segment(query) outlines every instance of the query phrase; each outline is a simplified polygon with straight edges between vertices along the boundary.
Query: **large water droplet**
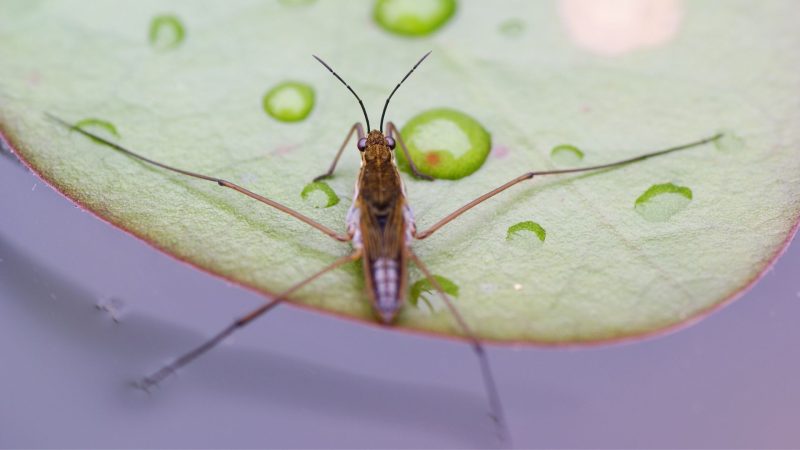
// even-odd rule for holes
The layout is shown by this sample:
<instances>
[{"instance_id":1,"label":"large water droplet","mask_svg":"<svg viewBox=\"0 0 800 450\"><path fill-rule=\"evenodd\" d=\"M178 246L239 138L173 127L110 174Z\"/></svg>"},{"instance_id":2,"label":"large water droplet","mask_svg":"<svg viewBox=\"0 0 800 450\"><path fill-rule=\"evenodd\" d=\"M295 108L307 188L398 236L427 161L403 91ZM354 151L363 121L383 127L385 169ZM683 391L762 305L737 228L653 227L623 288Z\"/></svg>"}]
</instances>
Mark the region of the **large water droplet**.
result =
<instances>
[{"instance_id":1,"label":"large water droplet","mask_svg":"<svg viewBox=\"0 0 800 450\"><path fill-rule=\"evenodd\" d=\"M688 206L692 199L692 192L690 188L683 186L679 186L672 183L665 183L653 185L637 198L634 205L635 211L646 220L653 222L661 222L665 221Z\"/></svg>"},{"instance_id":2,"label":"large water droplet","mask_svg":"<svg viewBox=\"0 0 800 450\"><path fill-rule=\"evenodd\" d=\"M479 122L464 113L450 109L441 108L429 110L415 116L406 123L401 132L412 159L420 172L441 179L460 179L473 173L483 165L491 149L491 136ZM403 152L399 148L396 152L398 166L409 172L409 167Z\"/></svg>"},{"instance_id":3,"label":"large water droplet","mask_svg":"<svg viewBox=\"0 0 800 450\"><path fill-rule=\"evenodd\" d=\"M300 121L306 118L313 108L314 104L315 96L313 88L307 84L296 81L285 81L275 86L266 93L263 99L263 106L265 111L272 117L278 120L286 122L293 122Z\"/></svg>"},{"instance_id":4,"label":"large water droplet","mask_svg":"<svg viewBox=\"0 0 800 450\"><path fill-rule=\"evenodd\" d=\"M386 30L395 34L412 37L428 35L440 28L454 15L456 8L456 0L378 0L375 4L373 16L378 25Z\"/></svg>"}]
</instances>

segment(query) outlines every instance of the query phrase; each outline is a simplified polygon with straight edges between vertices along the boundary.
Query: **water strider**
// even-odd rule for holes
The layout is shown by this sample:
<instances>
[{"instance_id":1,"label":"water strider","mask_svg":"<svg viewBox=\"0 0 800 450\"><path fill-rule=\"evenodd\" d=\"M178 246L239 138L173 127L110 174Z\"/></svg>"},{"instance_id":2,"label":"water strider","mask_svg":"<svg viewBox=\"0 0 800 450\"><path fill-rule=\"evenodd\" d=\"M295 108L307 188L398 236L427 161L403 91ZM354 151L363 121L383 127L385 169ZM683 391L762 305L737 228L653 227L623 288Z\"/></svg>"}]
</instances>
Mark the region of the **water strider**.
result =
<instances>
[{"instance_id":1,"label":"water strider","mask_svg":"<svg viewBox=\"0 0 800 450\"><path fill-rule=\"evenodd\" d=\"M352 205L347 213L345 233L340 233L273 200L225 180L166 165L136 153L73 124L49 114L50 119L129 156L170 171L214 182L220 186L229 188L275 208L313 227L336 240L351 243L353 251L291 287L235 321L210 339L140 381L139 387L148 389L213 347L228 336L288 299L290 295L325 274L347 263L361 259L367 292L377 319L387 325L391 325L406 300L408 288L408 263L415 264L445 303L456 324L467 337L478 359L489 403L490 413L501 440L511 443L499 396L484 347L436 278L412 250L411 242L428 237L475 206L522 182L539 176L575 173L617 167L704 144L721 138L719 134L690 143L632 157L624 160L593 166L555 170L527 172L478 197L444 217L426 230L418 231L396 163L394 151L398 143L415 178L433 179L418 171L395 124L388 120L384 129L384 121L389 102L400 86L431 52L427 52L411 69L392 90L384 105L379 128L372 130L364 104L355 92L334 70L318 57L313 56L338 79L357 99L365 119L367 134L359 122L351 127L327 171L314 180L332 176L343 151L355 133L357 138L356 146L361 156L361 165Z\"/></svg>"}]
</instances>

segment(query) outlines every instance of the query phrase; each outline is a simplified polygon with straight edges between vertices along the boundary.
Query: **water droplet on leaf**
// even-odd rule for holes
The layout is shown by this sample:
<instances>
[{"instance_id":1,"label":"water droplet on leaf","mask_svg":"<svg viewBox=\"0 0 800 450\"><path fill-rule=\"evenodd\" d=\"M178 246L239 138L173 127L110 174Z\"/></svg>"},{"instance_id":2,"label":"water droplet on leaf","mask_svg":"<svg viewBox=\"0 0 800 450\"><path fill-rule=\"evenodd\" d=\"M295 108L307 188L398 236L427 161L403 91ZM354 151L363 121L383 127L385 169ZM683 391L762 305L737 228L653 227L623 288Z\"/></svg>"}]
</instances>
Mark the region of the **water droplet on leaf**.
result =
<instances>
[{"instance_id":1,"label":"water droplet on leaf","mask_svg":"<svg viewBox=\"0 0 800 450\"><path fill-rule=\"evenodd\" d=\"M552 148L551 153L551 158L558 166L574 166L581 162L584 156L583 152L575 146L567 144L561 144Z\"/></svg>"},{"instance_id":2,"label":"water droplet on leaf","mask_svg":"<svg viewBox=\"0 0 800 450\"><path fill-rule=\"evenodd\" d=\"M742 138L731 132L726 130L722 132L723 134L722 136L714 141L714 144L717 149L723 151L737 151L743 149L745 146L745 142Z\"/></svg>"},{"instance_id":3,"label":"water droplet on leaf","mask_svg":"<svg viewBox=\"0 0 800 450\"><path fill-rule=\"evenodd\" d=\"M110 122L96 118L85 118L75 123L74 127L95 133L110 140L119 139L120 135L115 126ZM94 142L103 143L93 137L90 137Z\"/></svg>"},{"instance_id":4,"label":"water droplet on leaf","mask_svg":"<svg viewBox=\"0 0 800 450\"><path fill-rule=\"evenodd\" d=\"M424 36L432 33L444 25L454 15L456 8L456 0L378 0L375 4L373 16L379 26L392 33L409 37Z\"/></svg>"},{"instance_id":5,"label":"water droplet on leaf","mask_svg":"<svg viewBox=\"0 0 800 450\"><path fill-rule=\"evenodd\" d=\"M435 288L427 278L423 278L413 283L409 291L410 297L409 302L414 306L419 308L422 307L420 301L433 313L442 309L446 306ZM452 298L459 296L459 287L451 280L439 275L433 275L446 294Z\"/></svg>"},{"instance_id":6,"label":"water droplet on leaf","mask_svg":"<svg viewBox=\"0 0 800 450\"><path fill-rule=\"evenodd\" d=\"M185 38L185 28L176 15L161 15L153 18L150 25L149 32L149 39L151 46L158 50L167 50L175 48L180 45Z\"/></svg>"},{"instance_id":7,"label":"water droplet on leaf","mask_svg":"<svg viewBox=\"0 0 800 450\"><path fill-rule=\"evenodd\" d=\"M427 110L411 118L402 129L401 133L408 148L410 155L419 171L435 178L446 179L460 179L473 173L483 165L491 149L491 136L485 128L473 118L461 112L445 108ZM396 151L398 167L410 173L408 164L402 151Z\"/></svg>"},{"instance_id":8,"label":"water droplet on leaf","mask_svg":"<svg viewBox=\"0 0 800 450\"><path fill-rule=\"evenodd\" d=\"M636 199L634 206L635 211L646 220L653 222L661 222L665 221L686 207L692 201L692 192L690 188L683 186L679 186L672 183L665 183L663 184L657 184L652 186Z\"/></svg>"},{"instance_id":9,"label":"water droplet on leaf","mask_svg":"<svg viewBox=\"0 0 800 450\"><path fill-rule=\"evenodd\" d=\"M305 186L301 193L302 199L318 208L326 208L334 206L339 203L340 199L338 196L328 184L324 182L316 181Z\"/></svg>"},{"instance_id":10,"label":"water droplet on leaf","mask_svg":"<svg viewBox=\"0 0 800 450\"><path fill-rule=\"evenodd\" d=\"M500 24L499 31L503 34L509 37L517 37L521 35L525 29L525 24L522 20L514 18L516 19L510 19Z\"/></svg>"},{"instance_id":11,"label":"water droplet on leaf","mask_svg":"<svg viewBox=\"0 0 800 450\"><path fill-rule=\"evenodd\" d=\"M313 88L307 84L295 81L285 81L271 88L265 95L263 99L263 108L270 116L280 121L287 122L293 122L300 121L306 118L314 107L315 95Z\"/></svg>"},{"instance_id":12,"label":"water droplet on leaf","mask_svg":"<svg viewBox=\"0 0 800 450\"><path fill-rule=\"evenodd\" d=\"M507 231L506 241L515 242L519 243L525 241L530 241L533 237L535 242L544 243L546 236L546 230L539 224L532 221L523 221L509 227Z\"/></svg>"}]
</instances>

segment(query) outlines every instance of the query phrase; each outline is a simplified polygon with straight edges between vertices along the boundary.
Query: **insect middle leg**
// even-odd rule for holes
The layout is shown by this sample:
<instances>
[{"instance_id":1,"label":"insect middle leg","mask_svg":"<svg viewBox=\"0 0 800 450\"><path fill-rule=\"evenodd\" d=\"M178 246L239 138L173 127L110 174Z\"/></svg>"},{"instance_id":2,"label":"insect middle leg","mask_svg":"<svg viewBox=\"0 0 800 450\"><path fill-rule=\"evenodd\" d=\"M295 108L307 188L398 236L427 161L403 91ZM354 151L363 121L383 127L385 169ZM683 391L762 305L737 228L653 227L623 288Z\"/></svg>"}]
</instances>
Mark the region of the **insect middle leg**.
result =
<instances>
[{"instance_id":1,"label":"insect middle leg","mask_svg":"<svg viewBox=\"0 0 800 450\"><path fill-rule=\"evenodd\" d=\"M100 136L73 125L51 114L47 113L47 117L70 130L78 132L85 136L93 139L119 152L151 165L187 176L214 182L220 186L232 189L247 196L281 211L315 228L329 236L339 241L346 242L350 240L350 236L339 233L320 223L282 204L265 197L226 180L189 171L164 164L148 158Z\"/></svg>"},{"instance_id":2,"label":"insect middle leg","mask_svg":"<svg viewBox=\"0 0 800 450\"><path fill-rule=\"evenodd\" d=\"M340 258L321 270L299 282L247 314L237 319L227 327L197 347L179 357L167 365L136 383L137 387L147 390L178 370L191 362L214 347L237 330L242 328L256 319L274 308L287 299L288 296L325 274L345 264L356 260L361 257L361 251L357 250L353 253Z\"/></svg>"},{"instance_id":3,"label":"insect middle leg","mask_svg":"<svg viewBox=\"0 0 800 450\"><path fill-rule=\"evenodd\" d=\"M333 174L340 158L347 144L350 140L354 132L357 132L357 136L358 140L359 140L365 137L364 129L361 123L355 123L350 129L339 149L336 154L334 159L331 164L327 172L314 178L313 181L319 181L331 177Z\"/></svg>"},{"instance_id":4,"label":"insect middle leg","mask_svg":"<svg viewBox=\"0 0 800 450\"><path fill-rule=\"evenodd\" d=\"M653 152L647 153L634 157L610 163L592 166L570 169L528 172L519 176L500 186L480 196L449 214L424 231L413 234L416 239L425 239L441 228L472 208L494 196L524 181L532 179L537 176L565 174L592 171L613 168L645 160L654 157L664 155L681 150L699 146L720 139L723 135L721 132L713 136L689 143Z\"/></svg>"},{"instance_id":5,"label":"insect middle leg","mask_svg":"<svg viewBox=\"0 0 800 450\"><path fill-rule=\"evenodd\" d=\"M409 257L422 272L443 300L460 328L467 336L470 341L473 350L478 358L486 392L488 397L491 417L495 424L498 438L511 447L510 436L504 416L502 405L486 352L481 341L476 336L436 278L432 274L424 263L410 249L406 251Z\"/></svg>"}]
</instances>

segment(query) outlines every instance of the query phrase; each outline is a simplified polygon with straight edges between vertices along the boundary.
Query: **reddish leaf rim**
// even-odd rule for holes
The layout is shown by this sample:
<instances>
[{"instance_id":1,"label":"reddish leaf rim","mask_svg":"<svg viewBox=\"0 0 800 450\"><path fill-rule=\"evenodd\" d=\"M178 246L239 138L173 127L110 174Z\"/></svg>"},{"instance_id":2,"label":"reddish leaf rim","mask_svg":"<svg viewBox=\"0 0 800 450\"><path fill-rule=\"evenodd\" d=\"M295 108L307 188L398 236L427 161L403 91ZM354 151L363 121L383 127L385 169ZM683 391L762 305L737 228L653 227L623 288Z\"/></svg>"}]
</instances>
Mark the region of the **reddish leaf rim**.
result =
<instances>
[{"instance_id":1,"label":"reddish leaf rim","mask_svg":"<svg viewBox=\"0 0 800 450\"><path fill-rule=\"evenodd\" d=\"M754 287L775 264L786 251L800 228L800 212L785 239L761 270L722 300L677 323L650 331L603 339L565 342L553 342L547 341L480 338L481 342L495 346L513 347L562 348L590 348L609 345L630 344L669 335L694 325L737 300ZM0 122L0 140L25 166L29 170L45 184L71 202L77 207L113 227L120 230L173 259L207 274L267 298L277 295L229 278L174 255L122 225L112 222L62 191L57 185L46 178L17 151L2 124ZM420 336L438 338L467 343L469 339L464 336L400 326L386 325L376 321L352 316L297 302L288 297L283 303L306 310L347 320L358 324Z\"/></svg>"}]
</instances>

